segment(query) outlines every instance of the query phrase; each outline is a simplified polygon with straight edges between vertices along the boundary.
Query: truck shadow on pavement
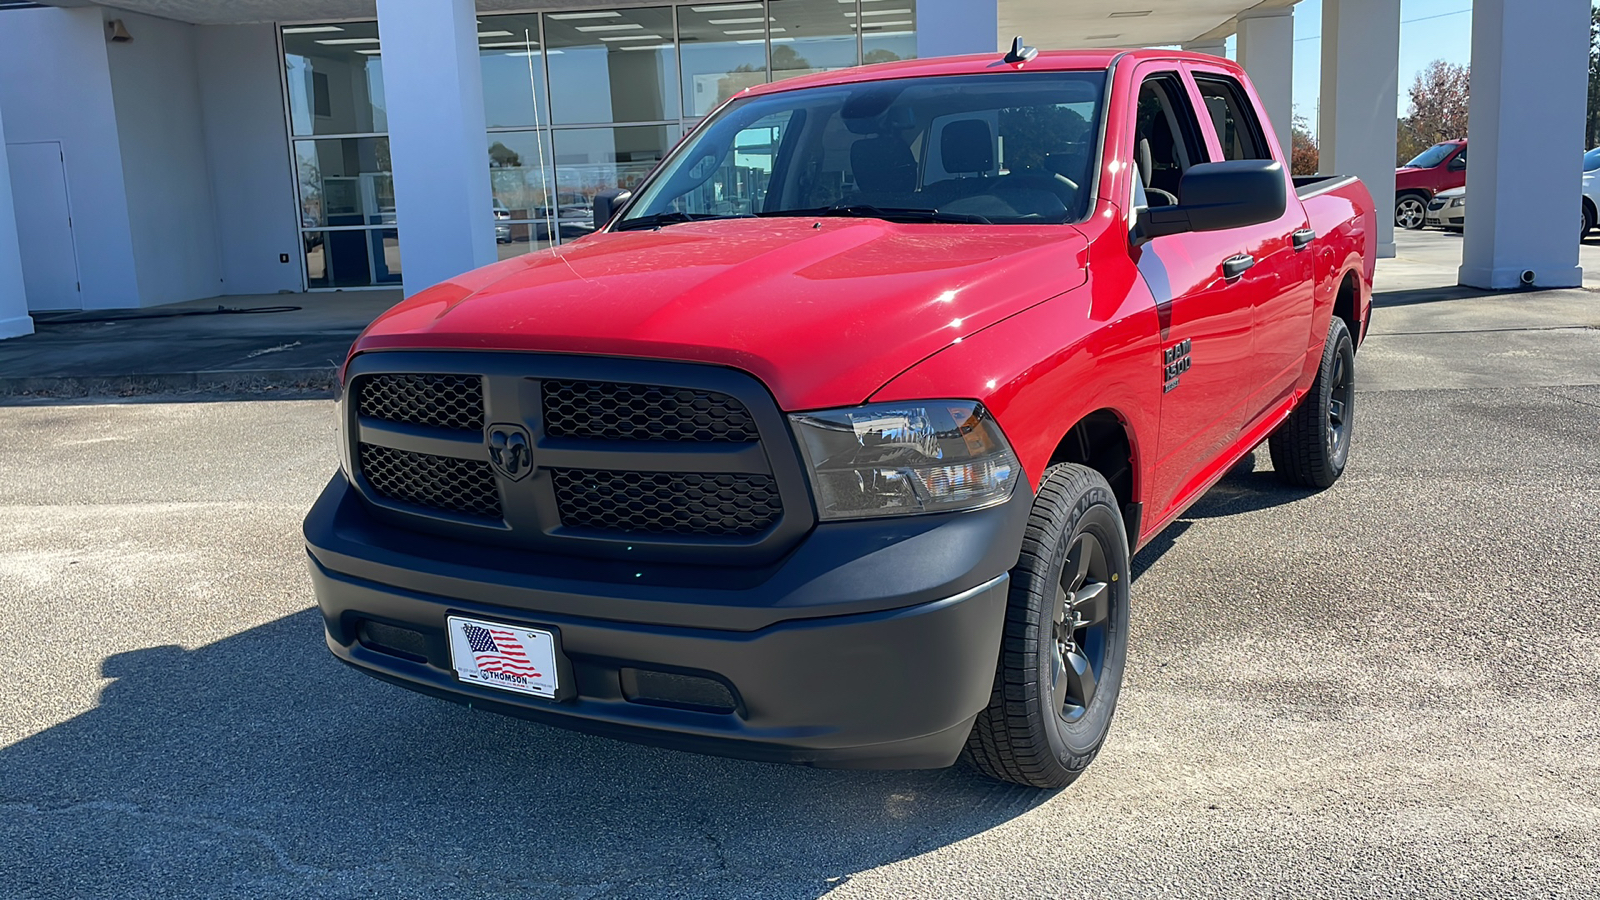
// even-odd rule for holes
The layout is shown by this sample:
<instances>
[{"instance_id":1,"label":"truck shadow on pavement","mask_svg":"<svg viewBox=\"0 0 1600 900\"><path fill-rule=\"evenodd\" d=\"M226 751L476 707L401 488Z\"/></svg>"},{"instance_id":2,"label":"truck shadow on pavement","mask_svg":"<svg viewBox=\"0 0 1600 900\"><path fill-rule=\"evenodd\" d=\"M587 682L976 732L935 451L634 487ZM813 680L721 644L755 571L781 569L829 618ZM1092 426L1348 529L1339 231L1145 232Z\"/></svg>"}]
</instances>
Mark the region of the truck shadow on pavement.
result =
<instances>
[{"instance_id":1,"label":"truck shadow on pavement","mask_svg":"<svg viewBox=\"0 0 1600 900\"><path fill-rule=\"evenodd\" d=\"M307 610L192 650L169 645L113 655L102 664L108 683L96 708L0 750L0 860L8 896L573 896L626 895L818 897L863 870L939 848L1008 821L1056 795L987 781L964 768L921 772L830 771L702 757L571 733L415 695L345 669L325 651L318 613Z\"/></svg>"}]
</instances>

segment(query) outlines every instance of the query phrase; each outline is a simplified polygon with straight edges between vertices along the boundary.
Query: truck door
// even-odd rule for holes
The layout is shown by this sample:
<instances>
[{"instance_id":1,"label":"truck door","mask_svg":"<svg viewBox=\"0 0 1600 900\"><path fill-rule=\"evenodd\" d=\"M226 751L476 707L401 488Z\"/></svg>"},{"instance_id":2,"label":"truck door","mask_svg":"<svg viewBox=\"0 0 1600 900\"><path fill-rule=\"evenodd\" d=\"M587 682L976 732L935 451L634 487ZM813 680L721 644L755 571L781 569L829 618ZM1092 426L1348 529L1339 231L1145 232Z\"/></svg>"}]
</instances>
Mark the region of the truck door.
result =
<instances>
[{"instance_id":1,"label":"truck door","mask_svg":"<svg viewBox=\"0 0 1600 900\"><path fill-rule=\"evenodd\" d=\"M1159 356L1150 360L1150 377L1162 380L1163 390L1155 480L1150 498L1157 519L1207 477L1206 464L1217 458L1240 430L1252 384L1239 373L1250 364L1252 312L1248 298L1230 288L1223 274L1223 262L1239 252L1233 234L1193 232L1157 237L1132 249L1133 258L1155 300L1161 332ZM1210 161L1191 94L1178 71L1154 63L1140 69L1136 120L1125 125L1133 130L1130 207L1176 205L1183 173L1192 165Z\"/></svg>"},{"instance_id":2,"label":"truck door","mask_svg":"<svg viewBox=\"0 0 1600 900\"><path fill-rule=\"evenodd\" d=\"M1279 406L1293 391L1304 368L1306 354L1315 337L1311 333L1314 309L1313 252L1306 214L1290 181L1287 187L1288 200L1283 217L1271 222L1219 233L1232 236L1236 255L1249 264L1233 281L1229 288L1246 298L1252 309L1253 329L1251 360L1238 374L1254 380L1243 427L1247 428ZM1196 65L1190 69L1205 109L1207 138L1213 153L1222 160L1284 158L1275 156L1256 103L1240 82L1225 72Z\"/></svg>"}]
</instances>

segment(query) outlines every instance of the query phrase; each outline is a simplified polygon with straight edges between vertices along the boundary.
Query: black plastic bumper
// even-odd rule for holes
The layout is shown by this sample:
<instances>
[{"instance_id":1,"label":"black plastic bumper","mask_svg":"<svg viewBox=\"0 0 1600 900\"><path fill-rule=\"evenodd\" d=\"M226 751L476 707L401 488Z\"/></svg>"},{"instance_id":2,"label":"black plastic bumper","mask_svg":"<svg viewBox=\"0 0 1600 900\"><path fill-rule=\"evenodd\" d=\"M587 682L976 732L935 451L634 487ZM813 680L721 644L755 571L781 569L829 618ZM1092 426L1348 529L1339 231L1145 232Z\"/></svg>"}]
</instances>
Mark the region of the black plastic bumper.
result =
<instances>
[{"instance_id":1,"label":"black plastic bumper","mask_svg":"<svg viewBox=\"0 0 1600 900\"><path fill-rule=\"evenodd\" d=\"M612 562L599 571L578 560L556 569L502 548L483 550L389 528L369 518L343 478L336 477L305 521L313 578L333 654L369 674L422 692L478 707L610 736L714 754L828 766L914 768L952 764L978 711L989 701L1002 628L1010 568L1016 561L1030 500L1025 488L1003 506L968 513L820 526L778 564L758 570L640 568ZM453 614L555 631L566 690L555 702L463 683L450 664L444 621ZM683 699L640 691L647 679L691 687ZM728 700L720 708L692 695L697 684ZM548 571L596 575L582 580L549 576Z\"/></svg>"}]
</instances>

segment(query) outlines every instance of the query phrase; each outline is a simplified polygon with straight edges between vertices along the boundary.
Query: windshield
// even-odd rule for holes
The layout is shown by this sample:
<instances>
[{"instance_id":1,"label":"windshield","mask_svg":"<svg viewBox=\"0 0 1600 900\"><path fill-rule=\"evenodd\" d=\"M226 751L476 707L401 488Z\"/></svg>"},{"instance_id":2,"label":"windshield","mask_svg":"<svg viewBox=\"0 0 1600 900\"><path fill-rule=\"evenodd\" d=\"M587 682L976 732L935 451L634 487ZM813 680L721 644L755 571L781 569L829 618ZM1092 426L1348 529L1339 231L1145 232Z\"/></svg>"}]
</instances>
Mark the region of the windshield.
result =
<instances>
[{"instance_id":1,"label":"windshield","mask_svg":"<svg viewBox=\"0 0 1600 900\"><path fill-rule=\"evenodd\" d=\"M1407 163L1405 167L1425 168L1433 168L1442 163L1458 146L1454 143L1439 143L1424 151Z\"/></svg>"},{"instance_id":2,"label":"windshield","mask_svg":"<svg viewBox=\"0 0 1600 900\"><path fill-rule=\"evenodd\" d=\"M643 187L616 230L711 218L799 215L848 215L912 221L1042 224L1078 221L1088 213L1105 73L1096 71L928 77L809 88L736 100L688 140Z\"/></svg>"},{"instance_id":3,"label":"windshield","mask_svg":"<svg viewBox=\"0 0 1600 900\"><path fill-rule=\"evenodd\" d=\"M1600 169L1600 148L1596 148L1587 152L1584 156L1583 171L1588 172Z\"/></svg>"}]
</instances>

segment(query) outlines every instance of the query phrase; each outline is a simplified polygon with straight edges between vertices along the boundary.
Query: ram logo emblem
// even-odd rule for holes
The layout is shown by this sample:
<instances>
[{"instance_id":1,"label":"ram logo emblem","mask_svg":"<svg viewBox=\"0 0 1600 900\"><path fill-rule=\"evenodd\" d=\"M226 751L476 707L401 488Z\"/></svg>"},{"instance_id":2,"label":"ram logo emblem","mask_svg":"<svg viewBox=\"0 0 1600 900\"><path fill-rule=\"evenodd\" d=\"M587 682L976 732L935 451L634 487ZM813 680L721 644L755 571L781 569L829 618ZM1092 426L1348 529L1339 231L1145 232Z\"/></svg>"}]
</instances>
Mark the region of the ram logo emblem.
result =
<instances>
[{"instance_id":1,"label":"ram logo emblem","mask_svg":"<svg viewBox=\"0 0 1600 900\"><path fill-rule=\"evenodd\" d=\"M506 424L494 424L486 430L486 441L492 466L503 476L514 481L526 476L533 469L531 451L532 441L527 429L520 425Z\"/></svg>"}]
</instances>

